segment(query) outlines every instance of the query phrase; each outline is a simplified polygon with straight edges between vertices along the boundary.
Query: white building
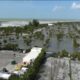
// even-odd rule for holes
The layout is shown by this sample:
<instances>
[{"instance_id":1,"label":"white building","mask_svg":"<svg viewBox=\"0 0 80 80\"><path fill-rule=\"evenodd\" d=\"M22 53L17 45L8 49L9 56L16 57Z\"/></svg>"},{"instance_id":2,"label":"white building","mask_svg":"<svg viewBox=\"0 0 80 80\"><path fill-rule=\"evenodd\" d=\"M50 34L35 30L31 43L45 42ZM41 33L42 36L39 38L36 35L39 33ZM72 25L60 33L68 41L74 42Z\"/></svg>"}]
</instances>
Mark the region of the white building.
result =
<instances>
[{"instance_id":1,"label":"white building","mask_svg":"<svg viewBox=\"0 0 80 80\"><path fill-rule=\"evenodd\" d=\"M49 23L48 22L48 26L53 26L53 24Z\"/></svg>"},{"instance_id":2,"label":"white building","mask_svg":"<svg viewBox=\"0 0 80 80\"><path fill-rule=\"evenodd\" d=\"M0 78L5 79L9 79L11 75L11 74L0 72Z\"/></svg>"},{"instance_id":3,"label":"white building","mask_svg":"<svg viewBox=\"0 0 80 80\"><path fill-rule=\"evenodd\" d=\"M42 49L42 48L33 47L29 53L27 53L23 59L23 63L28 63L28 65L31 61L32 60L33 61L37 58L40 53Z\"/></svg>"}]
</instances>

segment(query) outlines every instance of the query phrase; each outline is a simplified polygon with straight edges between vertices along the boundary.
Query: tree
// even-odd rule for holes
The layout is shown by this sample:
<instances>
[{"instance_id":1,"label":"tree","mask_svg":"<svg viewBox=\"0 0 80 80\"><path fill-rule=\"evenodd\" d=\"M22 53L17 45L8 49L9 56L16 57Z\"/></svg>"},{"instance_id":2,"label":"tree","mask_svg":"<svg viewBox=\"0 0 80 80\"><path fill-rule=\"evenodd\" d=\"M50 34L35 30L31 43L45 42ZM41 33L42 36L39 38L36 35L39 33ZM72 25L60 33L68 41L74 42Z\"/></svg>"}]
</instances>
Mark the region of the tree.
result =
<instances>
[{"instance_id":1,"label":"tree","mask_svg":"<svg viewBox=\"0 0 80 80\"><path fill-rule=\"evenodd\" d=\"M4 43L7 43L7 40L3 40Z\"/></svg>"},{"instance_id":2,"label":"tree","mask_svg":"<svg viewBox=\"0 0 80 80\"><path fill-rule=\"evenodd\" d=\"M40 30L39 32L35 32L34 37L37 39L44 40L44 35Z\"/></svg>"},{"instance_id":3,"label":"tree","mask_svg":"<svg viewBox=\"0 0 80 80\"><path fill-rule=\"evenodd\" d=\"M31 26L33 25L31 21L30 21L28 25Z\"/></svg>"},{"instance_id":4,"label":"tree","mask_svg":"<svg viewBox=\"0 0 80 80\"><path fill-rule=\"evenodd\" d=\"M32 24L35 28L36 27L39 25L39 21L35 19L33 19Z\"/></svg>"},{"instance_id":5,"label":"tree","mask_svg":"<svg viewBox=\"0 0 80 80\"><path fill-rule=\"evenodd\" d=\"M29 46L31 42L31 38L26 38L25 37L24 42Z\"/></svg>"}]
</instances>

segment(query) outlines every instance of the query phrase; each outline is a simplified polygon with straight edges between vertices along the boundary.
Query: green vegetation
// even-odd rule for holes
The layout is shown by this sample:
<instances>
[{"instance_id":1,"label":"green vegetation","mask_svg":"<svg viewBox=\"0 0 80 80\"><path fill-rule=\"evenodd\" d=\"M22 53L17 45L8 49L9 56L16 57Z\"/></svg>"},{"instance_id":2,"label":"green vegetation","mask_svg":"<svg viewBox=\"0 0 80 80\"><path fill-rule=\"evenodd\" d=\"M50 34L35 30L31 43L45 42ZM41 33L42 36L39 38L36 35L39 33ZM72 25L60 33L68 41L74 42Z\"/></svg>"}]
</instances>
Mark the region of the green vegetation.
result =
<instances>
[{"instance_id":1,"label":"green vegetation","mask_svg":"<svg viewBox=\"0 0 80 80\"><path fill-rule=\"evenodd\" d=\"M22 34L24 28L22 27L15 27L14 30L15 33L17 34L21 33L19 34Z\"/></svg>"},{"instance_id":2,"label":"green vegetation","mask_svg":"<svg viewBox=\"0 0 80 80\"><path fill-rule=\"evenodd\" d=\"M0 27L0 31L2 31L4 36L5 34L6 36L13 33L17 34L21 33L19 34L24 33L33 33L33 30L36 29L40 28L45 27L48 25L46 24L39 24L39 21L35 19L33 19L33 20L28 23L30 24L20 27L16 26L14 27L8 26L10 27ZM1 35L1 34L0 33L0 35Z\"/></svg>"},{"instance_id":3,"label":"green vegetation","mask_svg":"<svg viewBox=\"0 0 80 80\"><path fill-rule=\"evenodd\" d=\"M65 50L61 50L63 51L57 53L52 56L55 57L61 57L59 58L65 57L69 57L73 60L77 60L76 59L80 60L80 52L77 52L69 53ZM69 55L70 53L70 57Z\"/></svg>"},{"instance_id":4,"label":"green vegetation","mask_svg":"<svg viewBox=\"0 0 80 80\"><path fill-rule=\"evenodd\" d=\"M79 61L80 59L80 52L75 52L71 54L72 60L78 59Z\"/></svg>"},{"instance_id":5,"label":"green vegetation","mask_svg":"<svg viewBox=\"0 0 80 80\"><path fill-rule=\"evenodd\" d=\"M39 26L39 21L35 19L33 19L33 21L31 23L32 26L37 27Z\"/></svg>"},{"instance_id":6,"label":"green vegetation","mask_svg":"<svg viewBox=\"0 0 80 80\"><path fill-rule=\"evenodd\" d=\"M29 36L28 38L24 37L24 43L25 41L26 45L30 45L31 41L31 38Z\"/></svg>"},{"instance_id":7,"label":"green vegetation","mask_svg":"<svg viewBox=\"0 0 80 80\"><path fill-rule=\"evenodd\" d=\"M79 45L74 37L73 42L73 46L74 48L78 48L79 46Z\"/></svg>"},{"instance_id":8,"label":"green vegetation","mask_svg":"<svg viewBox=\"0 0 80 80\"><path fill-rule=\"evenodd\" d=\"M10 43L6 44L3 48L3 49L8 50L15 50L19 47L18 46L17 44L13 44Z\"/></svg>"},{"instance_id":9,"label":"green vegetation","mask_svg":"<svg viewBox=\"0 0 80 80\"><path fill-rule=\"evenodd\" d=\"M54 55L52 56L56 58L60 57L61 58L70 56L69 55L69 51L68 53L65 49L57 53L52 54Z\"/></svg>"},{"instance_id":10,"label":"green vegetation","mask_svg":"<svg viewBox=\"0 0 80 80\"><path fill-rule=\"evenodd\" d=\"M50 39L49 37L48 40L47 38L44 44L45 49L48 48Z\"/></svg>"},{"instance_id":11,"label":"green vegetation","mask_svg":"<svg viewBox=\"0 0 80 80\"><path fill-rule=\"evenodd\" d=\"M40 54L36 59L33 64L29 69L27 73L25 73L23 80L35 80L37 74L41 65L43 62L45 55L45 51L43 49Z\"/></svg>"},{"instance_id":12,"label":"green vegetation","mask_svg":"<svg viewBox=\"0 0 80 80\"><path fill-rule=\"evenodd\" d=\"M44 40L44 34L42 32L36 32L36 33L33 33L36 29L39 29L47 26L47 24L39 24L39 21L35 19L33 19L32 21L30 21L29 24L21 27L17 26L12 27L12 26L8 26L8 27L0 27L0 32L1 34L0 35L1 37L0 38L4 39L3 42L6 43L4 45L2 44L2 40L0 45L1 45L0 49L4 49L4 50L14 50L15 49L16 50L18 47L18 45L15 42L17 41L16 39L19 39L19 37L21 37L22 36L23 37L23 34L29 34L26 39L24 39L24 41L26 45L30 46L31 40L33 39L34 35L36 39L39 39L39 40ZM14 38L12 39L10 36L12 35L13 36L14 35L16 38L15 40L13 40ZM14 43L9 43L6 38L9 38L9 41L11 42L12 40ZM14 44L15 43L15 44ZM3 45L3 46L2 46Z\"/></svg>"},{"instance_id":13,"label":"green vegetation","mask_svg":"<svg viewBox=\"0 0 80 80\"><path fill-rule=\"evenodd\" d=\"M18 76L13 74L9 79L10 80L23 80Z\"/></svg>"},{"instance_id":14,"label":"green vegetation","mask_svg":"<svg viewBox=\"0 0 80 80\"><path fill-rule=\"evenodd\" d=\"M68 53L69 54L66 50L63 50L57 54L59 55L57 56L62 57L68 57Z\"/></svg>"},{"instance_id":15,"label":"green vegetation","mask_svg":"<svg viewBox=\"0 0 80 80\"><path fill-rule=\"evenodd\" d=\"M7 40L3 40L4 43L7 43Z\"/></svg>"},{"instance_id":16,"label":"green vegetation","mask_svg":"<svg viewBox=\"0 0 80 80\"><path fill-rule=\"evenodd\" d=\"M73 38L73 36L71 32L68 32L70 38Z\"/></svg>"},{"instance_id":17,"label":"green vegetation","mask_svg":"<svg viewBox=\"0 0 80 80\"><path fill-rule=\"evenodd\" d=\"M60 32L56 34L57 38L57 40L61 40L62 39L64 35L63 32Z\"/></svg>"},{"instance_id":18,"label":"green vegetation","mask_svg":"<svg viewBox=\"0 0 80 80\"><path fill-rule=\"evenodd\" d=\"M44 33L43 35L41 31L34 33L34 35L33 36L37 39L44 40Z\"/></svg>"},{"instance_id":19,"label":"green vegetation","mask_svg":"<svg viewBox=\"0 0 80 80\"><path fill-rule=\"evenodd\" d=\"M17 64L15 60L11 61L11 64L13 65Z\"/></svg>"}]
</instances>

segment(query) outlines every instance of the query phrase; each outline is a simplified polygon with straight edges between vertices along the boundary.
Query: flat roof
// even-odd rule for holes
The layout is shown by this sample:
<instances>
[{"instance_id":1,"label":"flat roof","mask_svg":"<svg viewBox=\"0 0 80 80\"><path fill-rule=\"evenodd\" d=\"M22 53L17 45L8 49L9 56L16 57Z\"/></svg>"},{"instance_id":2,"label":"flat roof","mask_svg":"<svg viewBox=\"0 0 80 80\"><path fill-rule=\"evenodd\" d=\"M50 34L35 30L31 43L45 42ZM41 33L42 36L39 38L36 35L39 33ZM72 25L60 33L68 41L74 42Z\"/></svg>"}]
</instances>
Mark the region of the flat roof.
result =
<instances>
[{"instance_id":1,"label":"flat roof","mask_svg":"<svg viewBox=\"0 0 80 80\"><path fill-rule=\"evenodd\" d=\"M0 72L0 78L5 79L10 79L8 78L12 75L11 74Z\"/></svg>"},{"instance_id":2,"label":"flat roof","mask_svg":"<svg viewBox=\"0 0 80 80\"><path fill-rule=\"evenodd\" d=\"M40 53L42 49L43 48L33 47L29 53L27 53L23 59L23 63L24 62L30 63L30 61L36 59L37 57Z\"/></svg>"}]
</instances>

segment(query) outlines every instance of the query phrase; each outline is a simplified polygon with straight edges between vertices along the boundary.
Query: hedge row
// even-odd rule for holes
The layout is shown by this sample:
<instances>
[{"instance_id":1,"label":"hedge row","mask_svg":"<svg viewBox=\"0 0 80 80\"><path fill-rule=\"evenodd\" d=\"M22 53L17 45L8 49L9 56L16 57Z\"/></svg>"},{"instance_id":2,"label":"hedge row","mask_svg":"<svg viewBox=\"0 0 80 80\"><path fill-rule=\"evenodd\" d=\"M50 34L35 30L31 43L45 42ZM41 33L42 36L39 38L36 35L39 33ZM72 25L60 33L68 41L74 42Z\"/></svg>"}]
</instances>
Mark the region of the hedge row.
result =
<instances>
[{"instance_id":1,"label":"hedge row","mask_svg":"<svg viewBox=\"0 0 80 80\"><path fill-rule=\"evenodd\" d=\"M23 80L35 80L37 74L39 70L41 65L43 62L45 55L45 51L43 49L37 58L36 58L33 64L29 69L27 73L24 74Z\"/></svg>"}]
</instances>

